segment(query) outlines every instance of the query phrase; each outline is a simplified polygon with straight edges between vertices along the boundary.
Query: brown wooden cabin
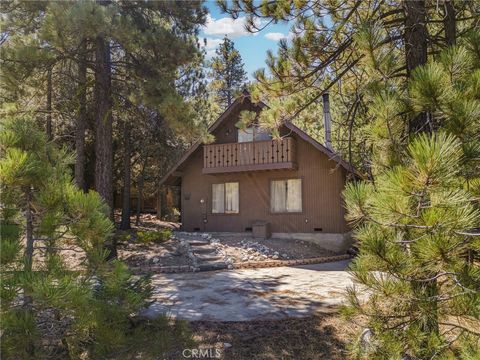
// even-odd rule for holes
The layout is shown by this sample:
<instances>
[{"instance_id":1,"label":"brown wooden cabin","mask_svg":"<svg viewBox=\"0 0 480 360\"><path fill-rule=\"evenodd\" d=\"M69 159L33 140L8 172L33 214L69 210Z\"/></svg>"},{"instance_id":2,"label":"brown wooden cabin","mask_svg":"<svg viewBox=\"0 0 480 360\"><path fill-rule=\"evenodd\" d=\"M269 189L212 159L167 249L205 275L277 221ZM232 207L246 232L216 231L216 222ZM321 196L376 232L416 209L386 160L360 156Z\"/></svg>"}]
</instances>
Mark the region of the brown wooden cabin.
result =
<instances>
[{"instance_id":1,"label":"brown wooden cabin","mask_svg":"<svg viewBox=\"0 0 480 360\"><path fill-rule=\"evenodd\" d=\"M266 228L265 234L271 233L273 238L288 238L312 241L332 250L343 251L350 245L349 229L344 217L345 213L341 194L348 174L354 171L352 167L331 150L319 143L293 124L288 123L280 129L281 140L272 140L270 135L253 126L243 130L237 128L240 112L244 110L259 112L266 104L253 104L248 93L244 93L227 109L209 129L216 141L211 144L195 143L160 183L167 185L181 186L181 222L183 231L246 233L261 225Z\"/></svg>"}]
</instances>

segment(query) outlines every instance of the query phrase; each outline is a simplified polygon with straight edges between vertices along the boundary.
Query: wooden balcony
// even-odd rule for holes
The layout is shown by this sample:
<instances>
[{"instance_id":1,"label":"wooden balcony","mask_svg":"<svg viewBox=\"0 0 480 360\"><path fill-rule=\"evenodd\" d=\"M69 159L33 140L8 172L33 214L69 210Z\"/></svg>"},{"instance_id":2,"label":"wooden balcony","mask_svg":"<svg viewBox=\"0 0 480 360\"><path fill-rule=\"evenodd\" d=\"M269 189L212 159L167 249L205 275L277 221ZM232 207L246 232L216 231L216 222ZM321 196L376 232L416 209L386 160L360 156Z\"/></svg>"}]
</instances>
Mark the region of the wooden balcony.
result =
<instances>
[{"instance_id":1,"label":"wooden balcony","mask_svg":"<svg viewBox=\"0 0 480 360\"><path fill-rule=\"evenodd\" d=\"M287 169L292 169L296 168L295 155L296 157L294 138L287 137L279 140L257 141L253 142L218 144L204 145L204 162L203 173L206 174L236 172L262 170Z\"/></svg>"}]
</instances>

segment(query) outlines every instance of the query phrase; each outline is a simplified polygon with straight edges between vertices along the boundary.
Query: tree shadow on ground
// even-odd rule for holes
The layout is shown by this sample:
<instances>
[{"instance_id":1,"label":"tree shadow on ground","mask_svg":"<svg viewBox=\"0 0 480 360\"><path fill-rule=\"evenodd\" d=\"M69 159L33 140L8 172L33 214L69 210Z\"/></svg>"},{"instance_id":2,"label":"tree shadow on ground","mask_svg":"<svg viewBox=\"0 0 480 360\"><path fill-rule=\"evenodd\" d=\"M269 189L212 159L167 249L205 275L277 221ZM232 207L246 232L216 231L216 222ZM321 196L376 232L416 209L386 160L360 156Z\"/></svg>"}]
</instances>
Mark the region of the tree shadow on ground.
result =
<instances>
[{"instance_id":1,"label":"tree shadow on ground","mask_svg":"<svg viewBox=\"0 0 480 360\"><path fill-rule=\"evenodd\" d=\"M346 324L339 319L339 315L335 312L318 314L304 318L291 318L279 320L260 320L245 322L192 322L191 326L194 337L201 348L211 348L216 346L223 349L221 358L239 360L250 359L254 360L261 359L269 360L300 359L304 360L325 359L333 360L346 358ZM223 343L231 344L231 347L225 348Z\"/></svg>"},{"instance_id":2,"label":"tree shadow on ground","mask_svg":"<svg viewBox=\"0 0 480 360\"><path fill-rule=\"evenodd\" d=\"M346 359L345 342L350 326L341 320L336 310L347 284L345 273L340 272L347 263L337 265L289 268L250 269L234 271L224 271L165 275L157 274L152 277L156 302L144 315L151 316L161 313L188 320L190 323L195 337L202 348L220 347L225 352L223 359ZM222 343L231 343L232 347L224 348ZM182 358L181 353L177 353L177 358Z\"/></svg>"},{"instance_id":3,"label":"tree shadow on ground","mask_svg":"<svg viewBox=\"0 0 480 360\"><path fill-rule=\"evenodd\" d=\"M340 303L343 298L343 293L350 280L345 274L338 271L313 271L309 269L291 268L271 268L265 269L175 274L157 274L152 276L155 303L145 313L146 317L164 313L190 321L247 321L259 319L266 320L274 320L292 317L303 317L311 315Z\"/></svg>"}]
</instances>

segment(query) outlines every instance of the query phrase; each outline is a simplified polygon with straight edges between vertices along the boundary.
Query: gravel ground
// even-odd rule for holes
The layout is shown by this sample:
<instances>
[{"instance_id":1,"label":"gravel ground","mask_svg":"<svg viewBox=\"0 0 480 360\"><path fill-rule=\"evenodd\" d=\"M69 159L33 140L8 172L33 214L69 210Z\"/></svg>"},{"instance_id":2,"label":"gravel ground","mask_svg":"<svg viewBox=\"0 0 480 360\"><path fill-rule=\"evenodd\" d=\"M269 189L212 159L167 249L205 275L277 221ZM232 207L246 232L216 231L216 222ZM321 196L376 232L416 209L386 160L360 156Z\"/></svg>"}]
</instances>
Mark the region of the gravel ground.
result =
<instances>
[{"instance_id":1,"label":"gravel ground","mask_svg":"<svg viewBox=\"0 0 480 360\"><path fill-rule=\"evenodd\" d=\"M179 241L178 239L171 239L163 244L157 244L153 243L148 245L131 243L122 243L118 245L118 255L119 259L126 262L130 266L140 267L147 264L151 265L174 266L191 265L191 259L183 254L178 253Z\"/></svg>"},{"instance_id":2,"label":"gravel ground","mask_svg":"<svg viewBox=\"0 0 480 360\"><path fill-rule=\"evenodd\" d=\"M337 255L336 253L329 251L309 242L300 240L276 239L258 239L248 238L244 236L220 236L214 235L211 240L218 249L218 252L232 259L233 263L249 261L255 261L285 259L304 259L327 256Z\"/></svg>"},{"instance_id":3,"label":"gravel ground","mask_svg":"<svg viewBox=\"0 0 480 360\"><path fill-rule=\"evenodd\" d=\"M220 256L228 264L232 264L248 262L257 262L273 260L294 260L336 255L336 253L326 250L312 243L301 240L273 239L255 239L251 237L235 235L221 235L205 233L199 233L175 232L170 240L161 244L138 244L134 242L136 230L153 231L158 229L143 226L124 233L120 237L127 235L128 241L119 241L118 248L119 259L123 260L130 266L140 267L144 265L177 266L192 265L192 258L186 253L178 250L182 247L182 241L193 241L197 240L210 242L210 246L214 248L216 255Z\"/></svg>"}]
</instances>

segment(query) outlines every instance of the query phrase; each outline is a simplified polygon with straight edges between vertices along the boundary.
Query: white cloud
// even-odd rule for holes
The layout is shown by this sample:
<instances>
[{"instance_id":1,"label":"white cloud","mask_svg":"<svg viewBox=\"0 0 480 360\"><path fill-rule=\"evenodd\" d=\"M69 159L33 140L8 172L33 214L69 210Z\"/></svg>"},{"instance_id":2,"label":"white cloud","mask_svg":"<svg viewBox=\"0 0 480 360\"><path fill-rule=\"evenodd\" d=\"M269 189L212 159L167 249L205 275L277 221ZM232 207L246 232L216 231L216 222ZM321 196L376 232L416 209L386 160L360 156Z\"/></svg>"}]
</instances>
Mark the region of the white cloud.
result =
<instances>
[{"instance_id":1,"label":"white cloud","mask_svg":"<svg viewBox=\"0 0 480 360\"><path fill-rule=\"evenodd\" d=\"M206 55L205 55L207 59L211 59L215 54L215 51L216 49L223 40L224 39L205 38L205 40L206 44L202 47L205 49L206 53Z\"/></svg>"},{"instance_id":2,"label":"white cloud","mask_svg":"<svg viewBox=\"0 0 480 360\"><path fill-rule=\"evenodd\" d=\"M269 40L275 41L279 41L283 39L287 39L288 37L288 36L282 33L278 32L272 32L265 34L265 38Z\"/></svg>"},{"instance_id":3,"label":"white cloud","mask_svg":"<svg viewBox=\"0 0 480 360\"><path fill-rule=\"evenodd\" d=\"M205 43L205 47L208 51L210 49L215 49L221 42L222 44L223 39L205 38L206 44Z\"/></svg>"},{"instance_id":4,"label":"white cloud","mask_svg":"<svg viewBox=\"0 0 480 360\"><path fill-rule=\"evenodd\" d=\"M248 32L245 28L246 21L246 17L240 17L236 19L233 19L229 17L225 17L218 19L214 19L209 13L206 20L206 24L203 31L206 35L217 36L223 36L227 35L229 38L233 38L248 35L255 35Z\"/></svg>"}]
</instances>

